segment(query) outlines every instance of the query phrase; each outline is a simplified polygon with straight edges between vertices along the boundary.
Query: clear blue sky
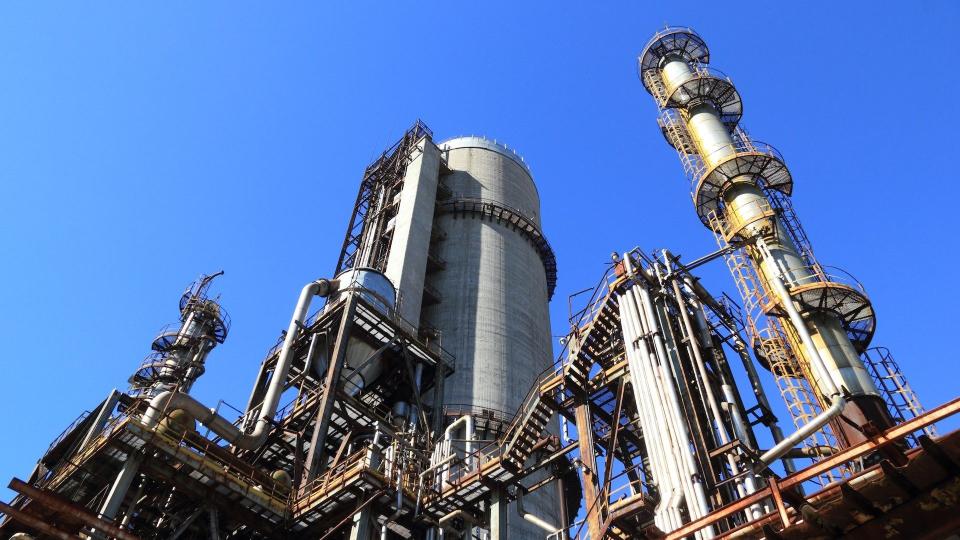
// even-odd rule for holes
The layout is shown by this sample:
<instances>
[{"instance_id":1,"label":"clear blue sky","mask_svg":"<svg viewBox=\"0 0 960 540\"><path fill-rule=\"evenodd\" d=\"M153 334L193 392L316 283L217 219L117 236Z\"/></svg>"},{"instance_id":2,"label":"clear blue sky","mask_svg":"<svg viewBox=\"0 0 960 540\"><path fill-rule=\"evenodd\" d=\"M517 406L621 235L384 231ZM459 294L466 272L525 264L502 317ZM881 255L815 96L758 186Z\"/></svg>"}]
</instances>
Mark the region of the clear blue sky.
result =
<instances>
[{"instance_id":1,"label":"clear blue sky","mask_svg":"<svg viewBox=\"0 0 960 540\"><path fill-rule=\"evenodd\" d=\"M874 343L890 346L926 405L937 405L959 394L960 364L954 347L958 250L955 204L960 197L956 150L959 4L954 2L742 4L722 10L717 2L666 2L486 3L343 2L332 8L317 3L179 2L158 4L5 2L0 7L0 239L5 255L0 271L2 370L0 377L0 487L13 475L25 476L48 443L74 418L124 382L146 353L159 327L177 320L177 296L200 272L227 271L216 285L235 324L227 342L213 353L194 393L214 405L218 398L243 406L263 354L286 325L302 283L331 273L364 166L420 116L440 138L480 133L517 147L531 165L542 196L544 230L557 253L560 278L552 312L555 334L565 333L566 295L595 283L612 249L668 247L690 259L714 249L713 238L695 217L679 162L657 130L655 107L635 76L635 56L653 32L666 23L694 26L710 44L715 66L733 77L745 101L744 124L754 136L780 148L796 179L795 204L823 264L842 266L862 280L878 308L880 326ZM721 262L703 270L709 288L735 292Z\"/></svg>"}]
</instances>

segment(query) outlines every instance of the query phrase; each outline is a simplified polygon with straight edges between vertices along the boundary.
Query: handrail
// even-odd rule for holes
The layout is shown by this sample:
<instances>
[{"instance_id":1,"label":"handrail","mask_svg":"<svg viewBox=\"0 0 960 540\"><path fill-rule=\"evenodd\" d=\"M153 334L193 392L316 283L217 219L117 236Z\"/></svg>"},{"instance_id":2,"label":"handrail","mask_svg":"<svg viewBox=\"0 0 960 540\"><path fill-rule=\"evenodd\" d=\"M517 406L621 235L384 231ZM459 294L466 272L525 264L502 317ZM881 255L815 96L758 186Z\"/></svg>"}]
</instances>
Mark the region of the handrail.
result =
<instances>
[{"instance_id":1,"label":"handrail","mask_svg":"<svg viewBox=\"0 0 960 540\"><path fill-rule=\"evenodd\" d=\"M776 481L779 490L784 491L803 484L830 470L840 464L856 460L880 447L895 443L910 434L960 412L960 398L957 398L914 419L890 428L884 432L854 446L844 449L827 459L822 460L792 475ZM695 533L753 505L773 496L773 488L768 485L748 496L716 509L708 515L686 524L681 528L670 532L666 538L670 540L679 540ZM746 522L753 523L766 519L770 514ZM881 465L875 465L869 469L875 469Z\"/></svg>"}]
</instances>

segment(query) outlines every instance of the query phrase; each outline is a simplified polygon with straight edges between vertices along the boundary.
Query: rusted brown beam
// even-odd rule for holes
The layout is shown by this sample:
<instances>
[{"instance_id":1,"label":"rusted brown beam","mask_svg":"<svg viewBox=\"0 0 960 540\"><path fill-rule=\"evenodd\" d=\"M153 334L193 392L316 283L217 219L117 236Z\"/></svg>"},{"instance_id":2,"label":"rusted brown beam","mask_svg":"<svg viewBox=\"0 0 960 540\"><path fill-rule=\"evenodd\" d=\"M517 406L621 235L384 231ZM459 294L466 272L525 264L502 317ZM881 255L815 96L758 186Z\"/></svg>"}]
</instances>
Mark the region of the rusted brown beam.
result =
<instances>
[{"instance_id":1,"label":"rusted brown beam","mask_svg":"<svg viewBox=\"0 0 960 540\"><path fill-rule=\"evenodd\" d=\"M951 401L907 422L897 425L872 439L842 450L836 454L790 476L779 482L779 489L786 490L801 486L805 482L826 472L846 462L856 459L881 447L895 442L912 433L960 412L960 397ZM762 501L771 495L769 487L723 507L670 533L668 538L673 539L683 538Z\"/></svg>"},{"instance_id":2,"label":"rusted brown beam","mask_svg":"<svg viewBox=\"0 0 960 540\"><path fill-rule=\"evenodd\" d=\"M770 477L768 480L768 484L782 527L787 528L791 526L790 517L785 506L778 482L776 478Z\"/></svg>"},{"instance_id":3,"label":"rusted brown beam","mask_svg":"<svg viewBox=\"0 0 960 540\"><path fill-rule=\"evenodd\" d=\"M928 435L922 435L917 439L922 449L941 467L947 472L954 475L960 474L960 464L933 440Z\"/></svg>"},{"instance_id":4,"label":"rusted brown beam","mask_svg":"<svg viewBox=\"0 0 960 540\"><path fill-rule=\"evenodd\" d=\"M855 507L859 511L877 517L883 515L883 511L874 505L868 498L845 482L840 485L840 491L843 500Z\"/></svg>"},{"instance_id":5,"label":"rusted brown beam","mask_svg":"<svg viewBox=\"0 0 960 540\"><path fill-rule=\"evenodd\" d=\"M140 540L138 537L102 519L89 510L47 490L43 490L27 484L18 478L13 478L9 484L9 488L35 501L39 504L52 510L69 515L81 521L85 524L121 540Z\"/></svg>"},{"instance_id":6,"label":"rusted brown beam","mask_svg":"<svg viewBox=\"0 0 960 540\"><path fill-rule=\"evenodd\" d=\"M602 538L602 527L599 504L599 493L596 476L596 460L592 427L592 419L590 403L586 402L576 407L576 415L581 466L581 477L586 513L586 523L591 538Z\"/></svg>"},{"instance_id":7,"label":"rusted brown beam","mask_svg":"<svg viewBox=\"0 0 960 540\"><path fill-rule=\"evenodd\" d=\"M5 514L14 520L19 522L37 531L55 538L63 540L79 540L80 537L66 533L48 524L36 517L11 507L4 503L0 503L0 513Z\"/></svg>"},{"instance_id":8,"label":"rusted brown beam","mask_svg":"<svg viewBox=\"0 0 960 540\"><path fill-rule=\"evenodd\" d=\"M326 441L335 398L346 356L346 351L357 303L356 295L349 294L344 307L339 326L335 339L335 343L325 379L325 386L317 410L317 417L305 466L305 484L309 484L322 469Z\"/></svg>"}]
</instances>

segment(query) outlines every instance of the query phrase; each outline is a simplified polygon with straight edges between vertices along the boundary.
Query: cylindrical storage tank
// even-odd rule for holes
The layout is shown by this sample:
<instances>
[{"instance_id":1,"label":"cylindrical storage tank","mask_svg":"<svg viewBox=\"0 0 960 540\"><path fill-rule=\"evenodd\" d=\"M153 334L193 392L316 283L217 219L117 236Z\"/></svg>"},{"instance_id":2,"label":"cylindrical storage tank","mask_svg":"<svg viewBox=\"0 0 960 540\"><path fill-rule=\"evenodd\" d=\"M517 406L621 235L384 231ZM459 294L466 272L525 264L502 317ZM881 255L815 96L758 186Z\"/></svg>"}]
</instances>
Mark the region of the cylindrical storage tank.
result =
<instances>
[{"instance_id":1,"label":"cylindrical storage tank","mask_svg":"<svg viewBox=\"0 0 960 540\"><path fill-rule=\"evenodd\" d=\"M434 249L445 264L445 269L427 275L427 285L439 294L438 302L424 307L422 322L441 331L442 346L455 357L456 371L445 381L444 403L448 405L490 409L511 415L516 412L539 375L552 364L551 334L548 305L548 281L542 254L527 232L489 214L491 208L504 208L521 215L540 231L540 205L538 193L529 169L516 153L497 143L479 137L460 137L439 145L451 172L440 179L451 191L450 199L439 200L434 228L446 234ZM556 491L551 485L524 499L527 510L550 522L557 523L559 519ZM512 507L509 516L509 539L543 539L545 532L522 519ZM547 427L554 432L555 427L552 421Z\"/></svg>"},{"instance_id":2,"label":"cylindrical storage tank","mask_svg":"<svg viewBox=\"0 0 960 540\"><path fill-rule=\"evenodd\" d=\"M396 305L396 290L392 282L383 273L371 268L356 268L343 271L334 278L338 283L338 290L330 297L330 302L335 301L339 295L347 291L353 291L364 301L386 317L390 316ZM377 350L366 342L356 338L351 338L347 349L343 378L343 385L346 392L351 395L356 395L370 382L377 378L382 373L382 363L378 361L364 363ZM326 370L329 351L321 351L314 368L322 372Z\"/></svg>"}]
</instances>

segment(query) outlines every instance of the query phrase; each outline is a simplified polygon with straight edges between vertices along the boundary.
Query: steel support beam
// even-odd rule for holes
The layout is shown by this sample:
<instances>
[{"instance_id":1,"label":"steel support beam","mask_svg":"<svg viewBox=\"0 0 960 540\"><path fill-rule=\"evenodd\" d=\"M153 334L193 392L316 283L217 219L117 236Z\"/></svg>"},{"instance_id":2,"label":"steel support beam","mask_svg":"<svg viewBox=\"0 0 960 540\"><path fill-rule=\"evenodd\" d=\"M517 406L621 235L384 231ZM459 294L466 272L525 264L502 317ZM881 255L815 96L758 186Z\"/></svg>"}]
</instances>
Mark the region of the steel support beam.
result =
<instances>
[{"instance_id":1,"label":"steel support beam","mask_svg":"<svg viewBox=\"0 0 960 540\"><path fill-rule=\"evenodd\" d=\"M29 485L17 478L13 478L9 484L9 488L33 500L38 504L59 513L68 514L81 521L85 524L120 540L140 540L137 536L121 529L109 522L100 518L92 512L81 506L51 492Z\"/></svg>"},{"instance_id":2,"label":"steel support beam","mask_svg":"<svg viewBox=\"0 0 960 540\"><path fill-rule=\"evenodd\" d=\"M842 450L834 455L779 481L778 486L780 492L800 487L806 482L842 464L859 458L882 447L896 442L912 433L960 412L960 398L957 398L914 419L896 426L868 440ZM672 532L667 536L668 540L685 538L702 529L761 502L773 494L769 486L750 495L725 506Z\"/></svg>"},{"instance_id":3,"label":"steel support beam","mask_svg":"<svg viewBox=\"0 0 960 540\"><path fill-rule=\"evenodd\" d=\"M3 503L0 503L0 514L4 514L17 521L39 532L54 538L65 540L79 540L80 537L66 533L48 524L36 517L11 507Z\"/></svg>"},{"instance_id":4,"label":"steel support beam","mask_svg":"<svg viewBox=\"0 0 960 540\"><path fill-rule=\"evenodd\" d=\"M356 307L357 299L355 295L347 292L348 296L337 333L334 349L325 379L325 385L318 409L317 417L305 466L306 472L304 486L308 486L321 469L328 430L342 370L345 360L353 317Z\"/></svg>"},{"instance_id":5,"label":"steel support beam","mask_svg":"<svg viewBox=\"0 0 960 540\"><path fill-rule=\"evenodd\" d=\"M602 539L602 527L599 504L599 489L597 483L596 472L597 468L592 426L592 418L589 401L577 406L575 411L581 466L581 476L586 514L586 523L591 538Z\"/></svg>"},{"instance_id":6,"label":"steel support beam","mask_svg":"<svg viewBox=\"0 0 960 540\"><path fill-rule=\"evenodd\" d=\"M505 488L502 487L494 490L491 495L491 499L489 521L490 540L509 540L508 519L509 499L508 494Z\"/></svg>"}]
</instances>

